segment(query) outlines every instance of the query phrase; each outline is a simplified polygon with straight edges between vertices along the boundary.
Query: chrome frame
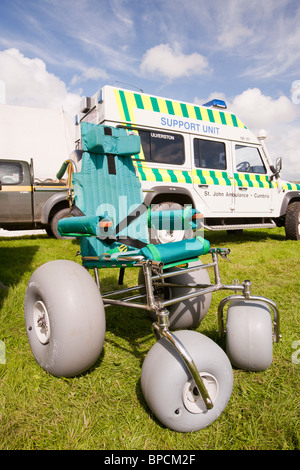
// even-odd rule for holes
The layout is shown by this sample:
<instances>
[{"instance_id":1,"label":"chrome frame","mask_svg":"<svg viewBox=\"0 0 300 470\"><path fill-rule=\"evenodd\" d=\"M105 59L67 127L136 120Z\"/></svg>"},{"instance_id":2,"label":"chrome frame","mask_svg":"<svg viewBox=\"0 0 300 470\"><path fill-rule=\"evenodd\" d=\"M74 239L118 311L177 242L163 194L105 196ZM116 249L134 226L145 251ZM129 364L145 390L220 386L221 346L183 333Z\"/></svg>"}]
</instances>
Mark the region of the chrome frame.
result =
<instances>
[{"instance_id":1,"label":"chrome frame","mask_svg":"<svg viewBox=\"0 0 300 470\"><path fill-rule=\"evenodd\" d=\"M212 262L184 268L178 271L173 271L163 272L163 264L150 260L144 260L140 257L133 260L128 256L121 258L125 261L135 261L134 267L138 267L143 268L145 284L139 285L102 294L104 305L106 307L113 305L141 309L155 312L157 316L157 321L153 323L152 328L157 338L164 337L176 350L183 360L196 384L207 409L213 408L213 404L195 364L192 358L187 350L175 335L169 331L169 314L167 307L179 302L221 290L231 290L235 293L225 298L219 303L218 310L218 332L220 337L225 334L224 321L224 308L233 301L238 300L260 301L265 303L273 313L273 336L274 342L278 342L280 338L279 329L279 311L277 305L272 301L265 297L251 295L251 282L247 279L240 285L236 279L231 285L222 284L221 279L218 260L218 254L227 259L230 249L210 249L212 256ZM162 287L190 287L186 285L165 282L169 277L191 272L201 269L205 269L209 268L214 268L214 284L199 284L189 286L200 291L170 299L163 300L156 295L156 289ZM132 293L138 290L139 294L132 295L118 299L111 297ZM98 268L94 268L95 278L97 284L100 289L99 281Z\"/></svg>"}]
</instances>

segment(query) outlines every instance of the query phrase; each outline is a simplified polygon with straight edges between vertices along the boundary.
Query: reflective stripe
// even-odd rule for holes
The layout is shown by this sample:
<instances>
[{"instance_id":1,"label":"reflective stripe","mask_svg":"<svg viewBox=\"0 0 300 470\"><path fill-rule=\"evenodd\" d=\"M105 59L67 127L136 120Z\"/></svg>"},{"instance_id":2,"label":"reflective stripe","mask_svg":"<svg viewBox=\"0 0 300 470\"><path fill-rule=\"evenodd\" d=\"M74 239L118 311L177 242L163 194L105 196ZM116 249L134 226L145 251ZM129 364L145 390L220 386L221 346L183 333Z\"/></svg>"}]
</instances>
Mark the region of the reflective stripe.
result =
<instances>
[{"instance_id":1,"label":"reflective stripe","mask_svg":"<svg viewBox=\"0 0 300 470\"><path fill-rule=\"evenodd\" d=\"M143 181L151 181L167 183L192 184L198 185L200 184L230 186L268 188L275 188L278 186L277 182L271 182L267 175L252 174L238 173L234 173L233 178L229 178L227 171L215 170L206 170L194 169L189 171L185 170L175 170L163 168L151 168L144 162L135 162L135 166L139 175L139 178ZM300 184L282 182L283 189L296 190L300 190Z\"/></svg>"},{"instance_id":2,"label":"reflective stripe","mask_svg":"<svg viewBox=\"0 0 300 470\"><path fill-rule=\"evenodd\" d=\"M50 191L65 190L69 189L67 185L63 185L59 186L59 185L54 186L48 185L43 185L35 186L32 188L31 186L13 185L6 185L2 184L1 192L32 192L32 190L37 191Z\"/></svg>"}]
</instances>

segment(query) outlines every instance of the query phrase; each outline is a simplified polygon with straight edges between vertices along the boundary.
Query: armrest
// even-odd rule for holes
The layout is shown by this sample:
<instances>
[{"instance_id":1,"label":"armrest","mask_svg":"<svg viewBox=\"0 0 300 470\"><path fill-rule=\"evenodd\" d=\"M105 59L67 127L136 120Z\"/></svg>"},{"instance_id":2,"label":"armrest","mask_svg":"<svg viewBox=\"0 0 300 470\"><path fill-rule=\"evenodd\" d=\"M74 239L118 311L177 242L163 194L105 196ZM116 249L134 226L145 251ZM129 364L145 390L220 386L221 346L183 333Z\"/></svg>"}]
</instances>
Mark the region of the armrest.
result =
<instances>
[{"instance_id":1,"label":"armrest","mask_svg":"<svg viewBox=\"0 0 300 470\"><path fill-rule=\"evenodd\" d=\"M194 209L190 206L189 206L184 209L180 210L153 211L149 211L148 220L148 228L154 228L158 230L180 230L191 229L195 230L200 224L203 216L198 210Z\"/></svg>"},{"instance_id":2,"label":"armrest","mask_svg":"<svg viewBox=\"0 0 300 470\"><path fill-rule=\"evenodd\" d=\"M79 237L84 236L109 236L113 224L112 220L108 217L100 216L81 216L77 217L69 217L59 220L58 225L58 230L61 236L75 236Z\"/></svg>"}]
</instances>

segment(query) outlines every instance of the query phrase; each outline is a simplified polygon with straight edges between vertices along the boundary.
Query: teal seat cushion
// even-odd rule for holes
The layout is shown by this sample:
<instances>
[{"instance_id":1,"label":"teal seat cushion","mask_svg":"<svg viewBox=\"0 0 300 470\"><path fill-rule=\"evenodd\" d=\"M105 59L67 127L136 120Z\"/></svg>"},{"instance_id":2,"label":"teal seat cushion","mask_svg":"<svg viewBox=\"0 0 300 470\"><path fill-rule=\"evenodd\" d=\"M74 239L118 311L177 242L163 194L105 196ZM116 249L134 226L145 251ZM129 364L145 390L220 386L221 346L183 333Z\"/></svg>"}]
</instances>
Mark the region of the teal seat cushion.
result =
<instances>
[{"instance_id":1,"label":"teal seat cushion","mask_svg":"<svg viewBox=\"0 0 300 470\"><path fill-rule=\"evenodd\" d=\"M104 126L91 127L88 123L83 123L82 127L84 131L82 135L82 144L83 150L91 153L102 154L111 154L117 156L126 156L130 157L140 152L140 139L138 135L134 134L127 134L127 132L122 129L118 129L119 132L115 135L106 135Z\"/></svg>"},{"instance_id":2,"label":"teal seat cushion","mask_svg":"<svg viewBox=\"0 0 300 470\"><path fill-rule=\"evenodd\" d=\"M73 184L75 196L75 204L85 216L109 217L113 224L113 229L132 212L142 204L143 196L140 182L133 165L131 155L139 153L140 147L140 138L136 135L129 135L125 129L117 128L108 128L113 135L105 135L107 127L83 122L81 126L82 144L84 152L82 158L81 173L73 173ZM144 212L141 216L132 222L119 233L120 241L128 237L140 240L149 244L149 239L147 223L147 212ZM108 250L109 246L105 242L104 237L99 238L95 237L80 239L81 252L82 256L99 256ZM113 158L115 173L110 173L109 158ZM66 219L66 226L69 220ZM108 154L100 153L104 151Z\"/></svg>"},{"instance_id":3,"label":"teal seat cushion","mask_svg":"<svg viewBox=\"0 0 300 470\"><path fill-rule=\"evenodd\" d=\"M139 178L136 174L132 160L132 156L140 152L140 137L134 134L129 135L125 129L98 125L84 122L80 125L83 151L81 171L73 174L73 183L75 198L75 204L82 215L78 217L69 217L60 221L58 227L61 234L79 236L81 253L83 264L89 267L102 265L103 261L109 266L109 258L115 263L122 263L123 255L137 254L145 259L149 259L167 264L200 256L209 250L209 242L199 237L189 240L161 245L153 245L149 243L148 228L154 226L159 229L181 229L188 227L195 228L198 211L188 207L183 210L160 212L153 211L150 216L143 203L143 195ZM129 215L135 211L140 211L139 216L130 218L130 222L126 223Z\"/></svg>"}]
</instances>

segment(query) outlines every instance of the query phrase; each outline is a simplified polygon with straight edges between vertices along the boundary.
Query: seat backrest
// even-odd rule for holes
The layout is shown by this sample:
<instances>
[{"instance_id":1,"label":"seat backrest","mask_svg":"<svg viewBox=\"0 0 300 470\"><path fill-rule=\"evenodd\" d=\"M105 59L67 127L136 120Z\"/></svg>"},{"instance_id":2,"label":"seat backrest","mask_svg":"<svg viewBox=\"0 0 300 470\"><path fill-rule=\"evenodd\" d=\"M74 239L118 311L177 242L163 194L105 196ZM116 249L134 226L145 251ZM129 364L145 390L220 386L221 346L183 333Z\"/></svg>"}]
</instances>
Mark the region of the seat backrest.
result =
<instances>
[{"instance_id":1,"label":"seat backrest","mask_svg":"<svg viewBox=\"0 0 300 470\"><path fill-rule=\"evenodd\" d=\"M134 210L143 203L143 196L140 181L135 171L131 156L140 152L140 139L138 135L134 134L129 135L125 129L102 126L84 122L81 126L82 147L83 151L81 171L73 174L73 184L75 196L75 205L87 216L107 216L112 219L114 228ZM130 237L148 243L147 213L146 212L127 226L119 233L121 245L123 237ZM99 256L109 249L104 239L92 237L80 239L82 256Z\"/></svg>"}]
</instances>

